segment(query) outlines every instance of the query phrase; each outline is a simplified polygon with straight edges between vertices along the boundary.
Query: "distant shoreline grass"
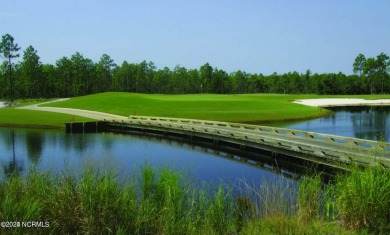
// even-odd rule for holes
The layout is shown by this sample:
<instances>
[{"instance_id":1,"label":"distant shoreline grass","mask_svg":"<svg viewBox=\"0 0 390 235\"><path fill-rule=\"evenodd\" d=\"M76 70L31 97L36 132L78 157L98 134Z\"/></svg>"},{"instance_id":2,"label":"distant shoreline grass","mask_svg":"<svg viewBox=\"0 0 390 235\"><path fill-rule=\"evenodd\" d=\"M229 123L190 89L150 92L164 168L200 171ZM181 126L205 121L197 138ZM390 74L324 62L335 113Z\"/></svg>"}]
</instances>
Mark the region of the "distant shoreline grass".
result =
<instances>
[{"instance_id":1,"label":"distant shoreline grass","mask_svg":"<svg viewBox=\"0 0 390 235\"><path fill-rule=\"evenodd\" d=\"M91 121L92 119L76 116L64 114L50 112L30 110L16 109L18 107L42 103L48 100L45 99L29 99L25 100L17 100L15 107L10 107L0 108L0 127L11 128L20 128L43 129L56 129L65 128L65 123L73 121Z\"/></svg>"},{"instance_id":2,"label":"distant shoreline grass","mask_svg":"<svg viewBox=\"0 0 390 235\"><path fill-rule=\"evenodd\" d=\"M23 233L46 234L196 234L354 234L363 232L365 234L384 234L390 232L390 212L386 209L390 208L390 171L381 168L353 169L351 173L339 176L334 184L325 186L320 182L320 177L303 178L299 183L299 192L291 190L288 184L266 184L254 189L245 187L240 195L233 195L230 188L221 184L211 189L208 185L196 186L184 180L181 173L165 168L158 171L147 165L141 168L140 176L134 176L127 181L121 182L117 180L115 172L97 171L92 168L84 169L81 175L76 176L66 172L53 177L45 173L40 173L31 169L24 179L16 175L10 175L7 179L0 182L0 221L35 221L48 222L49 226L41 228L0 228L1 234L19 234ZM289 194L297 193L295 201L288 197Z\"/></svg>"},{"instance_id":3,"label":"distant shoreline grass","mask_svg":"<svg viewBox=\"0 0 390 235\"><path fill-rule=\"evenodd\" d=\"M292 103L292 101L299 99L326 98L353 98L376 99L390 98L390 95L342 95L334 96L312 95L257 94L231 94L227 95L207 94L172 95L150 94L141 94L117 92L108 92L73 98L67 101L45 104L44 106L83 109L103 112L125 116L134 115L156 116L210 120L259 124L278 123L312 119L321 117L331 114L329 110L323 108L313 107ZM73 120L73 115L59 114L39 111L17 110L13 108L4 108L0 110L0 126L17 127L42 128L63 128L65 123ZM40 100L38 101L28 101L20 105L36 104L44 100ZM76 117L76 121L86 121L91 119Z\"/></svg>"},{"instance_id":4,"label":"distant shoreline grass","mask_svg":"<svg viewBox=\"0 0 390 235\"><path fill-rule=\"evenodd\" d=\"M4 108L0 110L0 127L23 128L48 129L65 128L65 123L73 121L73 116L71 115L62 114L50 112L40 111L25 110L12 108ZM81 117L76 116L75 119L77 121L91 121L92 119Z\"/></svg>"}]
</instances>

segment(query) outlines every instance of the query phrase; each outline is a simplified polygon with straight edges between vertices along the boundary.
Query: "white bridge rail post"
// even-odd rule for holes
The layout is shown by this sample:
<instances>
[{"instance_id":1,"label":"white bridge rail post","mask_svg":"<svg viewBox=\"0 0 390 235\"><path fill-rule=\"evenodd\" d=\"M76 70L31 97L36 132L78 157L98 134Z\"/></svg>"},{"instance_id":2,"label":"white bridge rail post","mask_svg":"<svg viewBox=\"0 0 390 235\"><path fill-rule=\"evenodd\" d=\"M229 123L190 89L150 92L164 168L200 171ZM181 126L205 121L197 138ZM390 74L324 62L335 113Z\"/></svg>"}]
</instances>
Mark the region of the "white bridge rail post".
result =
<instances>
[{"instance_id":1,"label":"white bridge rail post","mask_svg":"<svg viewBox=\"0 0 390 235\"><path fill-rule=\"evenodd\" d=\"M390 169L390 143L386 142L380 142L354 138L345 137L290 129L245 124L192 119L188 119L164 117L138 116L129 116L128 120L121 120L123 122L134 125L152 126L169 129L181 130L194 133L202 133L255 143L265 144L280 148L313 155L330 159L338 159L344 162L353 162L372 165L378 163Z\"/></svg>"}]
</instances>

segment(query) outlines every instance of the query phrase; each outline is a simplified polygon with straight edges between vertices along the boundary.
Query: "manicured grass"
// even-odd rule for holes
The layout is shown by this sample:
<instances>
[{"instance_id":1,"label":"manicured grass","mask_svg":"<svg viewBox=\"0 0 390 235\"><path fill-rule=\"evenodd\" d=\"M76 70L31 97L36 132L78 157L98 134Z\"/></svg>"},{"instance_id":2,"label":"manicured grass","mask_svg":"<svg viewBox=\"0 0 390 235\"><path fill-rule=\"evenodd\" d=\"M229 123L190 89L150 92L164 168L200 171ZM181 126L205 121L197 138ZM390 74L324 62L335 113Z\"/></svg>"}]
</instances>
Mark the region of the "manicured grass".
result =
<instances>
[{"instance_id":1,"label":"manicured grass","mask_svg":"<svg viewBox=\"0 0 390 235\"><path fill-rule=\"evenodd\" d=\"M106 112L125 116L136 115L174 117L222 121L235 122L258 123L315 118L330 113L325 109L290 103L297 99L347 97L350 98L362 98L369 99L390 98L390 95L360 96L330 96L308 95L259 94L222 95L210 94L180 95L139 94L113 92L109 92L80 97L76 97L66 101L56 103L46 104L46 106L75 108Z\"/></svg>"},{"instance_id":2,"label":"manicured grass","mask_svg":"<svg viewBox=\"0 0 390 235\"><path fill-rule=\"evenodd\" d=\"M74 116L70 115L49 112L39 111L25 110L12 108L4 108L0 110L0 126L11 127L16 127L39 128L65 128L65 122L71 122ZM74 121L87 121L92 119L76 116Z\"/></svg>"},{"instance_id":3,"label":"manicured grass","mask_svg":"<svg viewBox=\"0 0 390 235\"><path fill-rule=\"evenodd\" d=\"M322 109L290 103L296 99L316 97L309 95L302 96L298 95L253 94L243 95L217 95L213 94L191 95L155 95L124 93L114 92L116 93L105 93L73 98L67 101L48 104L44 106L63 107L85 109L106 112L126 116L133 115L160 116L211 120L235 122L258 123L285 120L291 120L320 117L328 112Z\"/></svg>"},{"instance_id":4,"label":"manicured grass","mask_svg":"<svg viewBox=\"0 0 390 235\"><path fill-rule=\"evenodd\" d=\"M259 94L222 95L210 94L181 95L141 94L114 92L109 92L80 97L76 97L66 101L47 104L43 106L75 108L98 111L126 116L133 115L158 116L235 122L254 123L259 123L276 122L315 118L327 115L329 111L325 109L290 103L294 100L299 99L322 98L342 98L389 99L390 95L330 96L308 95ZM72 116L68 115L36 111L17 110L15 109L7 108L5 109L0 109L0 125L5 126L14 125L35 127L39 126L43 127L48 126L63 127L65 122L72 120ZM35 104L42 101L28 101L19 105ZM86 121L91 119L76 117L76 121Z\"/></svg>"}]
</instances>

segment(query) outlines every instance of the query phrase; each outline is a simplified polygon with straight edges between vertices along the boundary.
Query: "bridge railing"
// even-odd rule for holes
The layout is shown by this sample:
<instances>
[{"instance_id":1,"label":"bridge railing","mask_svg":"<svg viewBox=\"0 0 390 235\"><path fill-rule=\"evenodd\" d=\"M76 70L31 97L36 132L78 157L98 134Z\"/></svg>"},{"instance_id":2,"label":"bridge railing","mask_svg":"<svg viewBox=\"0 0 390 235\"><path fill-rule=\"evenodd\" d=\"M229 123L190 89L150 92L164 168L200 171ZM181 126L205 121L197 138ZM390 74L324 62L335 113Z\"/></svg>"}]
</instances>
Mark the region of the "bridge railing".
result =
<instances>
[{"instance_id":1,"label":"bridge railing","mask_svg":"<svg viewBox=\"0 0 390 235\"><path fill-rule=\"evenodd\" d=\"M327 165L337 166L337 162L349 163L354 162L361 165L375 165L379 164L386 168L390 168L390 152L374 141L369 141L361 140L364 142L369 142L371 145L359 145L355 142L360 140L339 142L330 139L335 139L339 136L326 135L309 132L299 131L282 128L265 127L253 125L199 120L171 118L150 117L138 116L130 116L129 119L110 120L114 125L125 126L129 124L153 129L157 128L160 130L174 131L176 130L183 133L194 133L194 135L205 135L219 139L235 140L245 145L258 144L300 153L309 156L316 156L324 159ZM299 132L301 137L287 138L293 132ZM320 144L323 141L332 141L333 144ZM307 138L316 139L316 141L303 141ZM325 136L329 138L315 138L316 135ZM311 158L304 157L305 159L310 160ZM336 165L332 164L335 160ZM344 139L350 138L340 137ZM337 147L338 143L341 146Z\"/></svg>"},{"instance_id":2,"label":"bridge railing","mask_svg":"<svg viewBox=\"0 0 390 235\"><path fill-rule=\"evenodd\" d=\"M234 123L214 121L191 119L172 118L164 117L138 116L129 116L129 120L150 121L160 122L175 123L179 123L193 125L198 125L223 128L227 128L234 129L238 131L243 130L249 131L260 134L263 133L272 133L285 136L287 135L319 140L323 141L336 143L343 144L350 144L363 147L369 149L373 148L376 149L382 149L387 152L390 152L390 143L386 142L382 142L366 140L362 139L338 136L334 135L324 134L312 132L282 128L263 126L254 125L248 124Z\"/></svg>"}]
</instances>

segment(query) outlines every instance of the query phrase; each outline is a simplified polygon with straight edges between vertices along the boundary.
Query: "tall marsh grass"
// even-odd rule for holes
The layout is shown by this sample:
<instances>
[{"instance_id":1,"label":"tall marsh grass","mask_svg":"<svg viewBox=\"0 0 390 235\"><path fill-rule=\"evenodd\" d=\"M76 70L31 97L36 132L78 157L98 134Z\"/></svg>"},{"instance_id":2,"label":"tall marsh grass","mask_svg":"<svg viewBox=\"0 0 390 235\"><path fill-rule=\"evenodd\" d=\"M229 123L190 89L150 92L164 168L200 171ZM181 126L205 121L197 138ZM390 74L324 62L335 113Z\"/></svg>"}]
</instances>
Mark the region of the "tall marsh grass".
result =
<instances>
[{"instance_id":1,"label":"tall marsh grass","mask_svg":"<svg viewBox=\"0 0 390 235\"><path fill-rule=\"evenodd\" d=\"M311 178L305 177L300 181L299 188L298 206L299 206L298 214L298 218L301 223L305 224L313 221L314 220L318 220L319 216L320 208L320 201L319 203L321 192L321 185L322 183L319 175L318 175Z\"/></svg>"},{"instance_id":2,"label":"tall marsh grass","mask_svg":"<svg viewBox=\"0 0 390 235\"><path fill-rule=\"evenodd\" d=\"M378 166L362 169L355 167L348 175L340 176L336 182L336 201L336 206L338 209L342 222L347 228L351 228L355 230L365 230L377 234L390 234L390 170Z\"/></svg>"},{"instance_id":3,"label":"tall marsh grass","mask_svg":"<svg viewBox=\"0 0 390 235\"><path fill-rule=\"evenodd\" d=\"M119 180L114 173L86 168L82 173L73 174L68 171L56 177L45 173L39 173L35 170L30 170L26 177L12 176L8 179L0 182L0 221L42 221L51 223L48 228L0 228L0 234L271 234L348 234L352 233L337 225L339 220L348 228L376 233L389 233L390 184L389 171L376 168L368 169L364 171L356 170L349 174L337 178L336 183L327 187L333 189L327 193L319 177L305 177L297 184L292 181L266 182L257 188L244 182L240 185L243 191L238 192L222 184L213 187L209 185L195 186L178 173L166 168L157 170L147 165L142 167L139 177L133 177L127 180Z\"/></svg>"}]
</instances>

